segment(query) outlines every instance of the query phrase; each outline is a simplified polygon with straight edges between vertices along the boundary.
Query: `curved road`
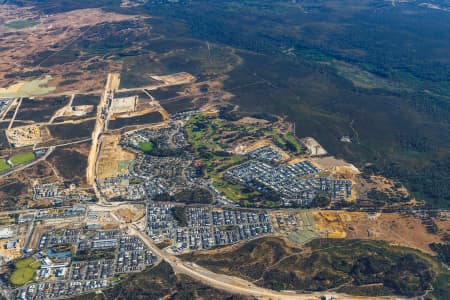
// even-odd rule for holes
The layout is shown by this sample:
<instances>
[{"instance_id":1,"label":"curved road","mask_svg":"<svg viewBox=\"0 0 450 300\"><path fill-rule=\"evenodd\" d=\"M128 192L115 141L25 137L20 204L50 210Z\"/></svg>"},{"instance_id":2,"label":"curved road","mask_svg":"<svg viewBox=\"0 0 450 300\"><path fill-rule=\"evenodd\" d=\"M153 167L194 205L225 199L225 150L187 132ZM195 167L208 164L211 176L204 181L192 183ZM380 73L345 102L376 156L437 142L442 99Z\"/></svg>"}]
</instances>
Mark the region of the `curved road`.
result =
<instances>
[{"instance_id":1,"label":"curved road","mask_svg":"<svg viewBox=\"0 0 450 300\"><path fill-rule=\"evenodd\" d=\"M273 300L318 300L324 295L331 296L335 299L401 299L403 298L389 297L360 297L334 293L330 292L302 294L297 294L293 292L279 292L272 290L259 287L243 279L232 276L214 273L204 268L192 263L182 261L178 258L163 251L154 245L150 238L139 230L135 224L127 224L130 233L139 236L151 250L158 256L171 265L175 273L179 273L184 274L204 284L214 288L226 291L230 293L257 297L258 299Z\"/></svg>"},{"instance_id":2,"label":"curved road","mask_svg":"<svg viewBox=\"0 0 450 300\"><path fill-rule=\"evenodd\" d=\"M50 146L45 154L37 159L25 164L21 165L6 172L1 174L0 177L1 178L5 177L14 173L25 169L44 160L53 152L55 148L54 146Z\"/></svg>"}]
</instances>

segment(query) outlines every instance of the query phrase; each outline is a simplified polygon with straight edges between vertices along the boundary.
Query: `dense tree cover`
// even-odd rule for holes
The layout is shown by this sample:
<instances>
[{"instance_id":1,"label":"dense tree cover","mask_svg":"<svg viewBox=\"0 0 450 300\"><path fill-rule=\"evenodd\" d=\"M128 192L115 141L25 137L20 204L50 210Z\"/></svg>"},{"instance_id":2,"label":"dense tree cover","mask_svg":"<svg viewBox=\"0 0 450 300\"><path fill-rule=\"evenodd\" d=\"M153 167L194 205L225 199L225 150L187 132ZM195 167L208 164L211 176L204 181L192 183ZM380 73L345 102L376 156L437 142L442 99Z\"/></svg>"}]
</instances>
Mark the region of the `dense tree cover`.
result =
<instances>
[{"instance_id":1,"label":"dense tree cover","mask_svg":"<svg viewBox=\"0 0 450 300\"><path fill-rule=\"evenodd\" d=\"M416 4L406 5L399 9L394 9L388 5L379 7L375 1L364 1L362 6L354 6L354 1L328 2L317 3L310 1L261 1L257 4L253 1L219 1L200 0L191 2L182 1L172 2L148 1L146 7L154 13L184 19L195 36L249 50L271 54L278 54L291 46L299 56L313 48L317 53L361 64L370 70L384 77L397 77L401 74L408 73L418 78L433 81L450 81L450 72L449 63L438 49L429 49L426 44L438 47L446 47L437 39L449 39L450 23L446 21L444 13L423 9ZM412 44L415 51L407 51L402 45L406 43ZM405 14L405 10L413 11L415 15ZM327 20L328 26L318 22ZM357 49L361 51L348 51L348 49ZM346 22L350 22L350 25L342 26ZM387 22L391 26L384 26Z\"/></svg>"},{"instance_id":2,"label":"dense tree cover","mask_svg":"<svg viewBox=\"0 0 450 300\"><path fill-rule=\"evenodd\" d=\"M441 13L419 7L415 4L406 4L396 9L369 0L356 7L352 1L344 1L331 8L327 3L313 4L308 1L300 1L301 7L310 13L305 15L297 5L282 1L240 1L199 1L171 3L158 1L149 1L146 6L155 14L185 20L192 34L197 37L264 54L266 62L264 71L248 64L252 58L245 57L246 64L240 74L245 71L269 82L270 93L263 92L260 85L248 91L232 90L236 95L236 103L241 105L247 96L250 102L241 106L263 112L275 112L293 114L292 118L298 122L299 133L318 137L330 151L362 166L367 162L375 162L378 174L390 175L408 185L419 198L424 198L435 206L449 207L448 188L444 181L450 174L444 163L437 162L423 167L416 163L429 159L429 154L439 152L444 159L450 155L442 148L448 148L449 141L443 132L448 132L450 119L450 104L448 86L450 67L447 59L437 50L450 47L442 45L442 40L449 41L450 24ZM404 83L407 89L395 91L372 90L357 90L357 94L348 96L359 100L354 102L337 90L320 104L321 95L306 93L291 84L283 93L286 82L294 82L296 76L287 68L276 69L269 65L274 58L283 56L288 48L294 49L295 56L306 62L341 60L357 65L381 78ZM330 136L329 132L345 133L349 124L355 120L360 136L356 140L356 145L342 146L330 141L338 136ZM292 92L310 98L307 120L297 109L295 105L305 105L304 101L295 100L286 92ZM228 109L221 112L221 118L234 120L238 117ZM395 104L378 100L384 97L388 99L391 95L402 99L401 103ZM376 111L382 107L385 111L386 122ZM229 84L229 89L242 84L242 79L236 79L236 84ZM344 116L349 117L348 123L333 120ZM379 134L375 126L384 128L385 136ZM323 126L329 133L321 133L317 126ZM402 47L406 43L413 46L414 51ZM423 126L424 118L431 120L428 126ZM326 19L329 27L317 22ZM369 100L367 95L371 95L370 106L363 98ZM291 104L283 106L284 97ZM413 15L405 14L405 10L414 11ZM356 89L339 83L345 89ZM398 114L405 116L405 120L397 118ZM305 125L307 121L317 127ZM302 31L296 31L296 26L301 27ZM323 68L318 72L329 72ZM275 74L284 79L277 80ZM302 73L300 65L297 72ZM323 117L324 109L328 115Z\"/></svg>"},{"instance_id":3,"label":"dense tree cover","mask_svg":"<svg viewBox=\"0 0 450 300\"><path fill-rule=\"evenodd\" d=\"M186 190L173 194L175 195L163 194L157 195L154 200L157 201L167 201L180 202L188 204L208 204L212 203L213 199L212 195L208 190L200 188L196 188L198 189Z\"/></svg>"},{"instance_id":4,"label":"dense tree cover","mask_svg":"<svg viewBox=\"0 0 450 300\"><path fill-rule=\"evenodd\" d=\"M391 246L381 242L350 240L314 240L307 245L312 251L303 252L288 245L281 240L274 238L264 238L253 241L227 252L222 252L217 254L197 253L185 255L184 258L217 271L248 278L265 287L280 290L288 289L322 291L343 286L346 292L353 294L374 295L388 295L395 294L411 297L425 294L433 285L436 275L428 261L415 254L412 250Z\"/></svg>"},{"instance_id":5,"label":"dense tree cover","mask_svg":"<svg viewBox=\"0 0 450 300\"><path fill-rule=\"evenodd\" d=\"M330 205L331 201L331 196L325 193L319 193L313 198L312 202L308 204L308 207L312 208L317 207L326 207Z\"/></svg>"},{"instance_id":6,"label":"dense tree cover","mask_svg":"<svg viewBox=\"0 0 450 300\"><path fill-rule=\"evenodd\" d=\"M429 165L423 168L417 168L410 166L406 166L399 163L392 162L388 162L381 164L375 164L365 169L367 172L380 173L389 178L395 178L404 182L413 194L428 201L431 205L449 208L450 206L450 185L448 184L448 180L450 172L450 157L442 160L432 160Z\"/></svg>"},{"instance_id":7,"label":"dense tree cover","mask_svg":"<svg viewBox=\"0 0 450 300\"><path fill-rule=\"evenodd\" d=\"M438 256L446 265L450 266L450 243L432 243L431 245L430 243L430 248L437 253L438 253Z\"/></svg>"},{"instance_id":8,"label":"dense tree cover","mask_svg":"<svg viewBox=\"0 0 450 300\"><path fill-rule=\"evenodd\" d=\"M94 293L73 297L72 300L101 300L105 299L118 300L128 299L130 300L153 299L167 299L176 300L199 299L213 299L236 300L253 300L253 297L237 296L218 290L211 288L184 275L175 274L169 264L162 262L155 266L148 269L142 272L131 274L116 285L111 288L106 290L101 293Z\"/></svg>"},{"instance_id":9,"label":"dense tree cover","mask_svg":"<svg viewBox=\"0 0 450 300\"><path fill-rule=\"evenodd\" d=\"M76 255L71 258L75 261L87 261L91 260L108 259L114 259L115 255L115 251L114 247L109 249L89 249L81 250L77 251Z\"/></svg>"},{"instance_id":10,"label":"dense tree cover","mask_svg":"<svg viewBox=\"0 0 450 300\"><path fill-rule=\"evenodd\" d=\"M450 62L446 51L450 46L450 24L447 12L421 7L416 2L400 3L394 7L388 3L370 0L357 1L353 0L316 2L311 0L243 1L215 0L172 1L150 0L145 5L128 9L120 8L120 1L94 0L87 3L72 0L68 1L42 0L36 8L50 14L79 8L96 7L123 13L155 15L162 18L152 18L145 22L154 25L151 30L123 30L143 27L139 22L129 21L96 25L73 45L89 55L112 55L125 62L126 69L150 69L155 66L135 60L132 66L127 58L137 54L162 53L178 47L188 48L188 43L198 46L192 37L235 47L246 51L236 51L243 63L229 75L224 87L236 96L233 100L242 110L288 116L290 121L295 121L298 136L315 136L331 154L347 159L361 167L373 162L376 173L401 180L420 199L425 199L434 206L449 208L450 191L446 182L449 176L450 144ZM198 73L199 68L190 55L163 60L158 65L165 64L165 70L180 70ZM367 81L376 88L368 89L355 86L346 74L335 70L336 59L364 72L358 72L363 82ZM337 140L343 135L350 135L354 143L344 145ZM34 0L16 0L11 3L34 4ZM237 118L227 110L220 116L231 119ZM139 51L127 49L130 44L143 46ZM168 38L156 43L152 37L162 35ZM127 81L134 84L144 76L137 78L128 77ZM378 85L376 81L387 82L386 86ZM368 71L372 76L365 76Z\"/></svg>"},{"instance_id":11,"label":"dense tree cover","mask_svg":"<svg viewBox=\"0 0 450 300\"><path fill-rule=\"evenodd\" d=\"M171 210L176 221L178 221L178 225L182 227L183 227L187 226L187 222L186 209L184 206L175 206L171 208Z\"/></svg>"}]
</instances>

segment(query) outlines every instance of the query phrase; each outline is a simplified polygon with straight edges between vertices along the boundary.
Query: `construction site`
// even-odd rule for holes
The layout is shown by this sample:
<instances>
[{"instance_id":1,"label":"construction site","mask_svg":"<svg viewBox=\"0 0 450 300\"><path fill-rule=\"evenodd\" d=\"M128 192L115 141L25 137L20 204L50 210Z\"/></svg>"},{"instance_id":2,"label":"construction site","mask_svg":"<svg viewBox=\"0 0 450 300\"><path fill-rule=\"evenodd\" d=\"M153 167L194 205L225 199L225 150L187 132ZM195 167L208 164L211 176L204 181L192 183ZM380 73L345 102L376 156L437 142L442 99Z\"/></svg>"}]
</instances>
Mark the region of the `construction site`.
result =
<instances>
[{"instance_id":1,"label":"construction site","mask_svg":"<svg viewBox=\"0 0 450 300\"><path fill-rule=\"evenodd\" d=\"M16 148L28 146L36 144L40 141L41 135L41 128L37 125L26 125L23 126L6 129L5 133L11 146Z\"/></svg>"}]
</instances>

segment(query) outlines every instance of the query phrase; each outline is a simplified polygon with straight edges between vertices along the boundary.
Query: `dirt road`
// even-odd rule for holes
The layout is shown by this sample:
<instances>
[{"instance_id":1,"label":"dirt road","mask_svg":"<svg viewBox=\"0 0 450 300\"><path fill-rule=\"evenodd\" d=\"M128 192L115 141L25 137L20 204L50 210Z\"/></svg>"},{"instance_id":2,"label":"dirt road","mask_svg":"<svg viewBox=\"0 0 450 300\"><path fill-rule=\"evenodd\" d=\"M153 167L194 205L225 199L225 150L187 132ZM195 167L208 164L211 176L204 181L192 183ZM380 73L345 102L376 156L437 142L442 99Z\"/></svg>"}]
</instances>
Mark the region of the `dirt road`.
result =
<instances>
[{"instance_id":1,"label":"dirt road","mask_svg":"<svg viewBox=\"0 0 450 300\"><path fill-rule=\"evenodd\" d=\"M14 122L17 114L22 103L22 99L21 97L18 101L18 103L15 109L15 111L12 118L11 119L10 123L9 124L8 129L11 129Z\"/></svg>"},{"instance_id":2,"label":"dirt road","mask_svg":"<svg viewBox=\"0 0 450 300\"><path fill-rule=\"evenodd\" d=\"M94 129L92 133L92 144L90 152L88 158L88 164L86 172L87 180L88 183L96 186L95 170L99 151L100 149L100 138L102 134L105 130L106 123L107 123L109 107L113 97L114 91L119 88L120 80L120 74L116 73L110 73L108 77L104 92L97 108L97 113L96 124Z\"/></svg>"},{"instance_id":3,"label":"dirt road","mask_svg":"<svg viewBox=\"0 0 450 300\"><path fill-rule=\"evenodd\" d=\"M272 290L259 287L243 279L232 276L214 273L204 268L192 263L182 261L176 257L165 252L156 247L148 236L143 233L134 224L127 224L130 233L139 236L150 249L158 256L171 265L175 273L184 274L209 286L232 293L257 297L258 299L271 300L314 300L321 299L322 295L333 296L333 299L403 299L394 297L360 297L328 292L319 293L297 294L293 292L279 292Z\"/></svg>"}]
</instances>

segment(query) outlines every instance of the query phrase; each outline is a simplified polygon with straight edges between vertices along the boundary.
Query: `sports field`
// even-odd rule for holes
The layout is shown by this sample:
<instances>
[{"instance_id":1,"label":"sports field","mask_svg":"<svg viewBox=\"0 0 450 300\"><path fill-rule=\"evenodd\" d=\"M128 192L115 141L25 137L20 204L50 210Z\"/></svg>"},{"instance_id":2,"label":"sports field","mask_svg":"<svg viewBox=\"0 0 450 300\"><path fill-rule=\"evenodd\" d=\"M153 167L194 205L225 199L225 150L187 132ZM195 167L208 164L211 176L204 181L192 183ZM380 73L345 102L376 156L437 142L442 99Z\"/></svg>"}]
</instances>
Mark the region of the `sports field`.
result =
<instances>
[{"instance_id":1,"label":"sports field","mask_svg":"<svg viewBox=\"0 0 450 300\"><path fill-rule=\"evenodd\" d=\"M139 146L142 151L144 152L148 152L152 150L153 150L154 146L153 142L149 141L150 142L145 142L140 144Z\"/></svg>"},{"instance_id":2,"label":"sports field","mask_svg":"<svg viewBox=\"0 0 450 300\"><path fill-rule=\"evenodd\" d=\"M23 164L31 161L35 159L35 156L33 152L22 152L24 153L20 153L13 155L10 159L10 161L15 165Z\"/></svg>"},{"instance_id":3,"label":"sports field","mask_svg":"<svg viewBox=\"0 0 450 300\"><path fill-rule=\"evenodd\" d=\"M305 244L310 241L316 238L320 237L318 233L308 230L304 230L302 231L298 231L288 234L288 238L296 243L300 244L301 245Z\"/></svg>"},{"instance_id":4,"label":"sports field","mask_svg":"<svg viewBox=\"0 0 450 300\"><path fill-rule=\"evenodd\" d=\"M10 280L12 284L17 285L23 285L33 279L36 269L40 268L40 263L33 258L32 257L28 257L28 258L23 259L15 263L15 267L16 269L12 274Z\"/></svg>"},{"instance_id":5,"label":"sports field","mask_svg":"<svg viewBox=\"0 0 450 300\"><path fill-rule=\"evenodd\" d=\"M2 172L7 170L11 167L7 164L6 159L0 159L0 172Z\"/></svg>"}]
</instances>

